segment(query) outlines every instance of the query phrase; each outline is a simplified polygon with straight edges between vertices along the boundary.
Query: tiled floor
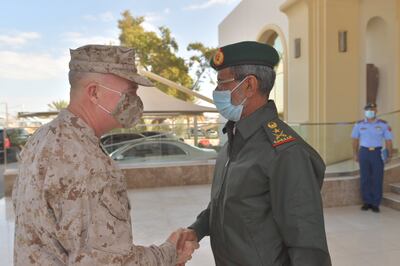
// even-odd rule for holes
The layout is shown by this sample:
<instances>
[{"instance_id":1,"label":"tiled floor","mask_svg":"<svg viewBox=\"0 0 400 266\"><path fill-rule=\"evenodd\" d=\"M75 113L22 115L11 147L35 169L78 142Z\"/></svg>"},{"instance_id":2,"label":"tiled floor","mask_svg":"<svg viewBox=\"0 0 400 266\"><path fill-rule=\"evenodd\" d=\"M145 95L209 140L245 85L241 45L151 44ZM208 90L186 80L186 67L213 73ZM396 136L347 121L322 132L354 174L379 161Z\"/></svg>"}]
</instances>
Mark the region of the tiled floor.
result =
<instances>
[{"instance_id":1,"label":"tiled floor","mask_svg":"<svg viewBox=\"0 0 400 266\"><path fill-rule=\"evenodd\" d=\"M335 266L400 266L400 212L382 207L381 213L363 212L359 210L359 206L325 209L326 228L331 256ZM132 204L132 210L134 238L136 244L146 245L163 242L168 236L170 232L179 227L184 227L192 223L196 216L208 203L210 186L188 186L186 187L179 187L152 189L132 190L128 193ZM0 265L12 265L13 216L9 199L1 199L0 204ZM187 265L206 266L214 264L208 238L200 243L201 247Z\"/></svg>"}]
</instances>

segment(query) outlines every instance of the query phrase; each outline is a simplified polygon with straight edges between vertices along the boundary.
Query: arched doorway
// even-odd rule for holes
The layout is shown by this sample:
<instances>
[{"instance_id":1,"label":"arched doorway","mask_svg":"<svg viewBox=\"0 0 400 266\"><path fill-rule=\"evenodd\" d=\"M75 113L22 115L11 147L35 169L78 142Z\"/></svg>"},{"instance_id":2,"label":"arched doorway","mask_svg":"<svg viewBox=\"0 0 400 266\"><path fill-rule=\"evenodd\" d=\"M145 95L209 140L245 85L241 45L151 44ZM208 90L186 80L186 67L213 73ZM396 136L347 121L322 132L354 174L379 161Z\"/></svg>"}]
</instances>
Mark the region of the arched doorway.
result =
<instances>
[{"instance_id":1,"label":"arched doorway","mask_svg":"<svg viewBox=\"0 0 400 266\"><path fill-rule=\"evenodd\" d=\"M266 43L272 46L277 50L279 54L281 59L279 64L276 69L276 79L274 87L270 95L270 99L273 99L275 101L280 117L285 119L287 112L286 106L287 101L285 97L287 89L287 52L286 41L284 37L282 32L278 26L274 25L267 25L263 30L256 41Z\"/></svg>"},{"instance_id":2,"label":"arched doorway","mask_svg":"<svg viewBox=\"0 0 400 266\"><path fill-rule=\"evenodd\" d=\"M382 107L385 99L392 83L389 79L389 69L391 54L391 50L388 45L388 35L386 22L380 17L373 17L367 22L366 37L366 64L365 68L367 78L366 91L366 102L373 102Z\"/></svg>"}]
</instances>

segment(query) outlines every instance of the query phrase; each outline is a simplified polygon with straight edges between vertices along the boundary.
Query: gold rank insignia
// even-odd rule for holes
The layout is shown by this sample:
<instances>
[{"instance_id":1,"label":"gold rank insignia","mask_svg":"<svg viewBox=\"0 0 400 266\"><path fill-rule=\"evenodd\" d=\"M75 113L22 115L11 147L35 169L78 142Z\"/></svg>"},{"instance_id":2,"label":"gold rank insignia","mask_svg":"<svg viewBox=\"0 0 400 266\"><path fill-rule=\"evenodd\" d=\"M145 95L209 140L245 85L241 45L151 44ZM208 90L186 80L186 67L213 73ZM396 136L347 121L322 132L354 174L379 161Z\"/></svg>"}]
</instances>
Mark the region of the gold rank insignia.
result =
<instances>
[{"instance_id":1,"label":"gold rank insignia","mask_svg":"<svg viewBox=\"0 0 400 266\"><path fill-rule=\"evenodd\" d=\"M276 147L285 143L287 143L295 140L295 138L290 135L284 133L284 131L278 127L277 123L273 122L269 122L267 125L271 132L274 137L273 144L273 145L271 146Z\"/></svg>"},{"instance_id":2,"label":"gold rank insignia","mask_svg":"<svg viewBox=\"0 0 400 266\"><path fill-rule=\"evenodd\" d=\"M218 50L214 56L213 61L215 66L219 66L223 64L224 60L224 54L222 50L223 49L218 49Z\"/></svg>"},{"instance_id":3,"label":"gold rank insignia","mask_svg":"<svg viewBox=\"0 0 400 266\"><path fill-rule=\"evenodd\" d=\"M278 125L274 122L269 122L268 125L269 128L272 129L276 128L277 126Z\"/></svg>"}]
</instances>

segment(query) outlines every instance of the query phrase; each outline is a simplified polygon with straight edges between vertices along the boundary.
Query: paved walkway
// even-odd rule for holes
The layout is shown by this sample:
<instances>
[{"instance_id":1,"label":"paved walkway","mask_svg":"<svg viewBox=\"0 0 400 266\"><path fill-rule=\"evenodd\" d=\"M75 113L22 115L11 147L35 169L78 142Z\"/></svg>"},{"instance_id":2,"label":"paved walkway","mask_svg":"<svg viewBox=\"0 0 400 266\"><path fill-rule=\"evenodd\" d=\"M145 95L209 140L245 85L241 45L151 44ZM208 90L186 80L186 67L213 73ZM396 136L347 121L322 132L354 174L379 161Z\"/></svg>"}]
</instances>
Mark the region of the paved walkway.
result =
<instances>
[{"instance_id":1,"label":"paved walkway","mask_svg":"<svg viewBox=\"0 0 400 266\"><path fill-rule=\"evenodd\" d=\"M363 212L359 210L359 205L341 208L330 208L325 210L326 229L328 238L328 243L334 266L400 266L400 212L383 207L381 213ZM179 227L184 227L192 223L197 215L208 203L210 186L194 186L133 190L128 191L132 205L133 231L135 244L146 245L163 242L168 236L170 232ZM10 199L0 199L0 251L1 265L12 265L12 247L14 227ZM207 238L200 243L201 247L187 266L210 266L214 265L209 242Z\"/></svg>"}]
</instances>

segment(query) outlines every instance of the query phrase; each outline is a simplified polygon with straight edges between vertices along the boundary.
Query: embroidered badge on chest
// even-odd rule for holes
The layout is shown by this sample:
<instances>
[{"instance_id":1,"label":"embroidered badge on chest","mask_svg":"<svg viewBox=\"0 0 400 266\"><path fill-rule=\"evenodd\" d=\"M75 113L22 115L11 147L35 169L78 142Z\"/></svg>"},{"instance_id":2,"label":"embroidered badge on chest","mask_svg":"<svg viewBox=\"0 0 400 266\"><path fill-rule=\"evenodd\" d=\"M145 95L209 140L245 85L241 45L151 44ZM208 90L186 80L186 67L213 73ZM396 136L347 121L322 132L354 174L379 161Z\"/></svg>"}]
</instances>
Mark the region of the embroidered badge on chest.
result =
<instances>
[{"instance_id":1,"label":"embroidered badge on chest","mask_svg":"<svg viewBox=\"0 0 400 266\"><path fill-rule=\"evenodd\" d=\"M295 140L295 138L288 134L284 133L284 131L278 127L277 123L273 122L269 122L267 125L271 132L274 137L273 144L273 145L271 146L276 147L285 143L291 142Z\"/></svg>"}]
</instances>

